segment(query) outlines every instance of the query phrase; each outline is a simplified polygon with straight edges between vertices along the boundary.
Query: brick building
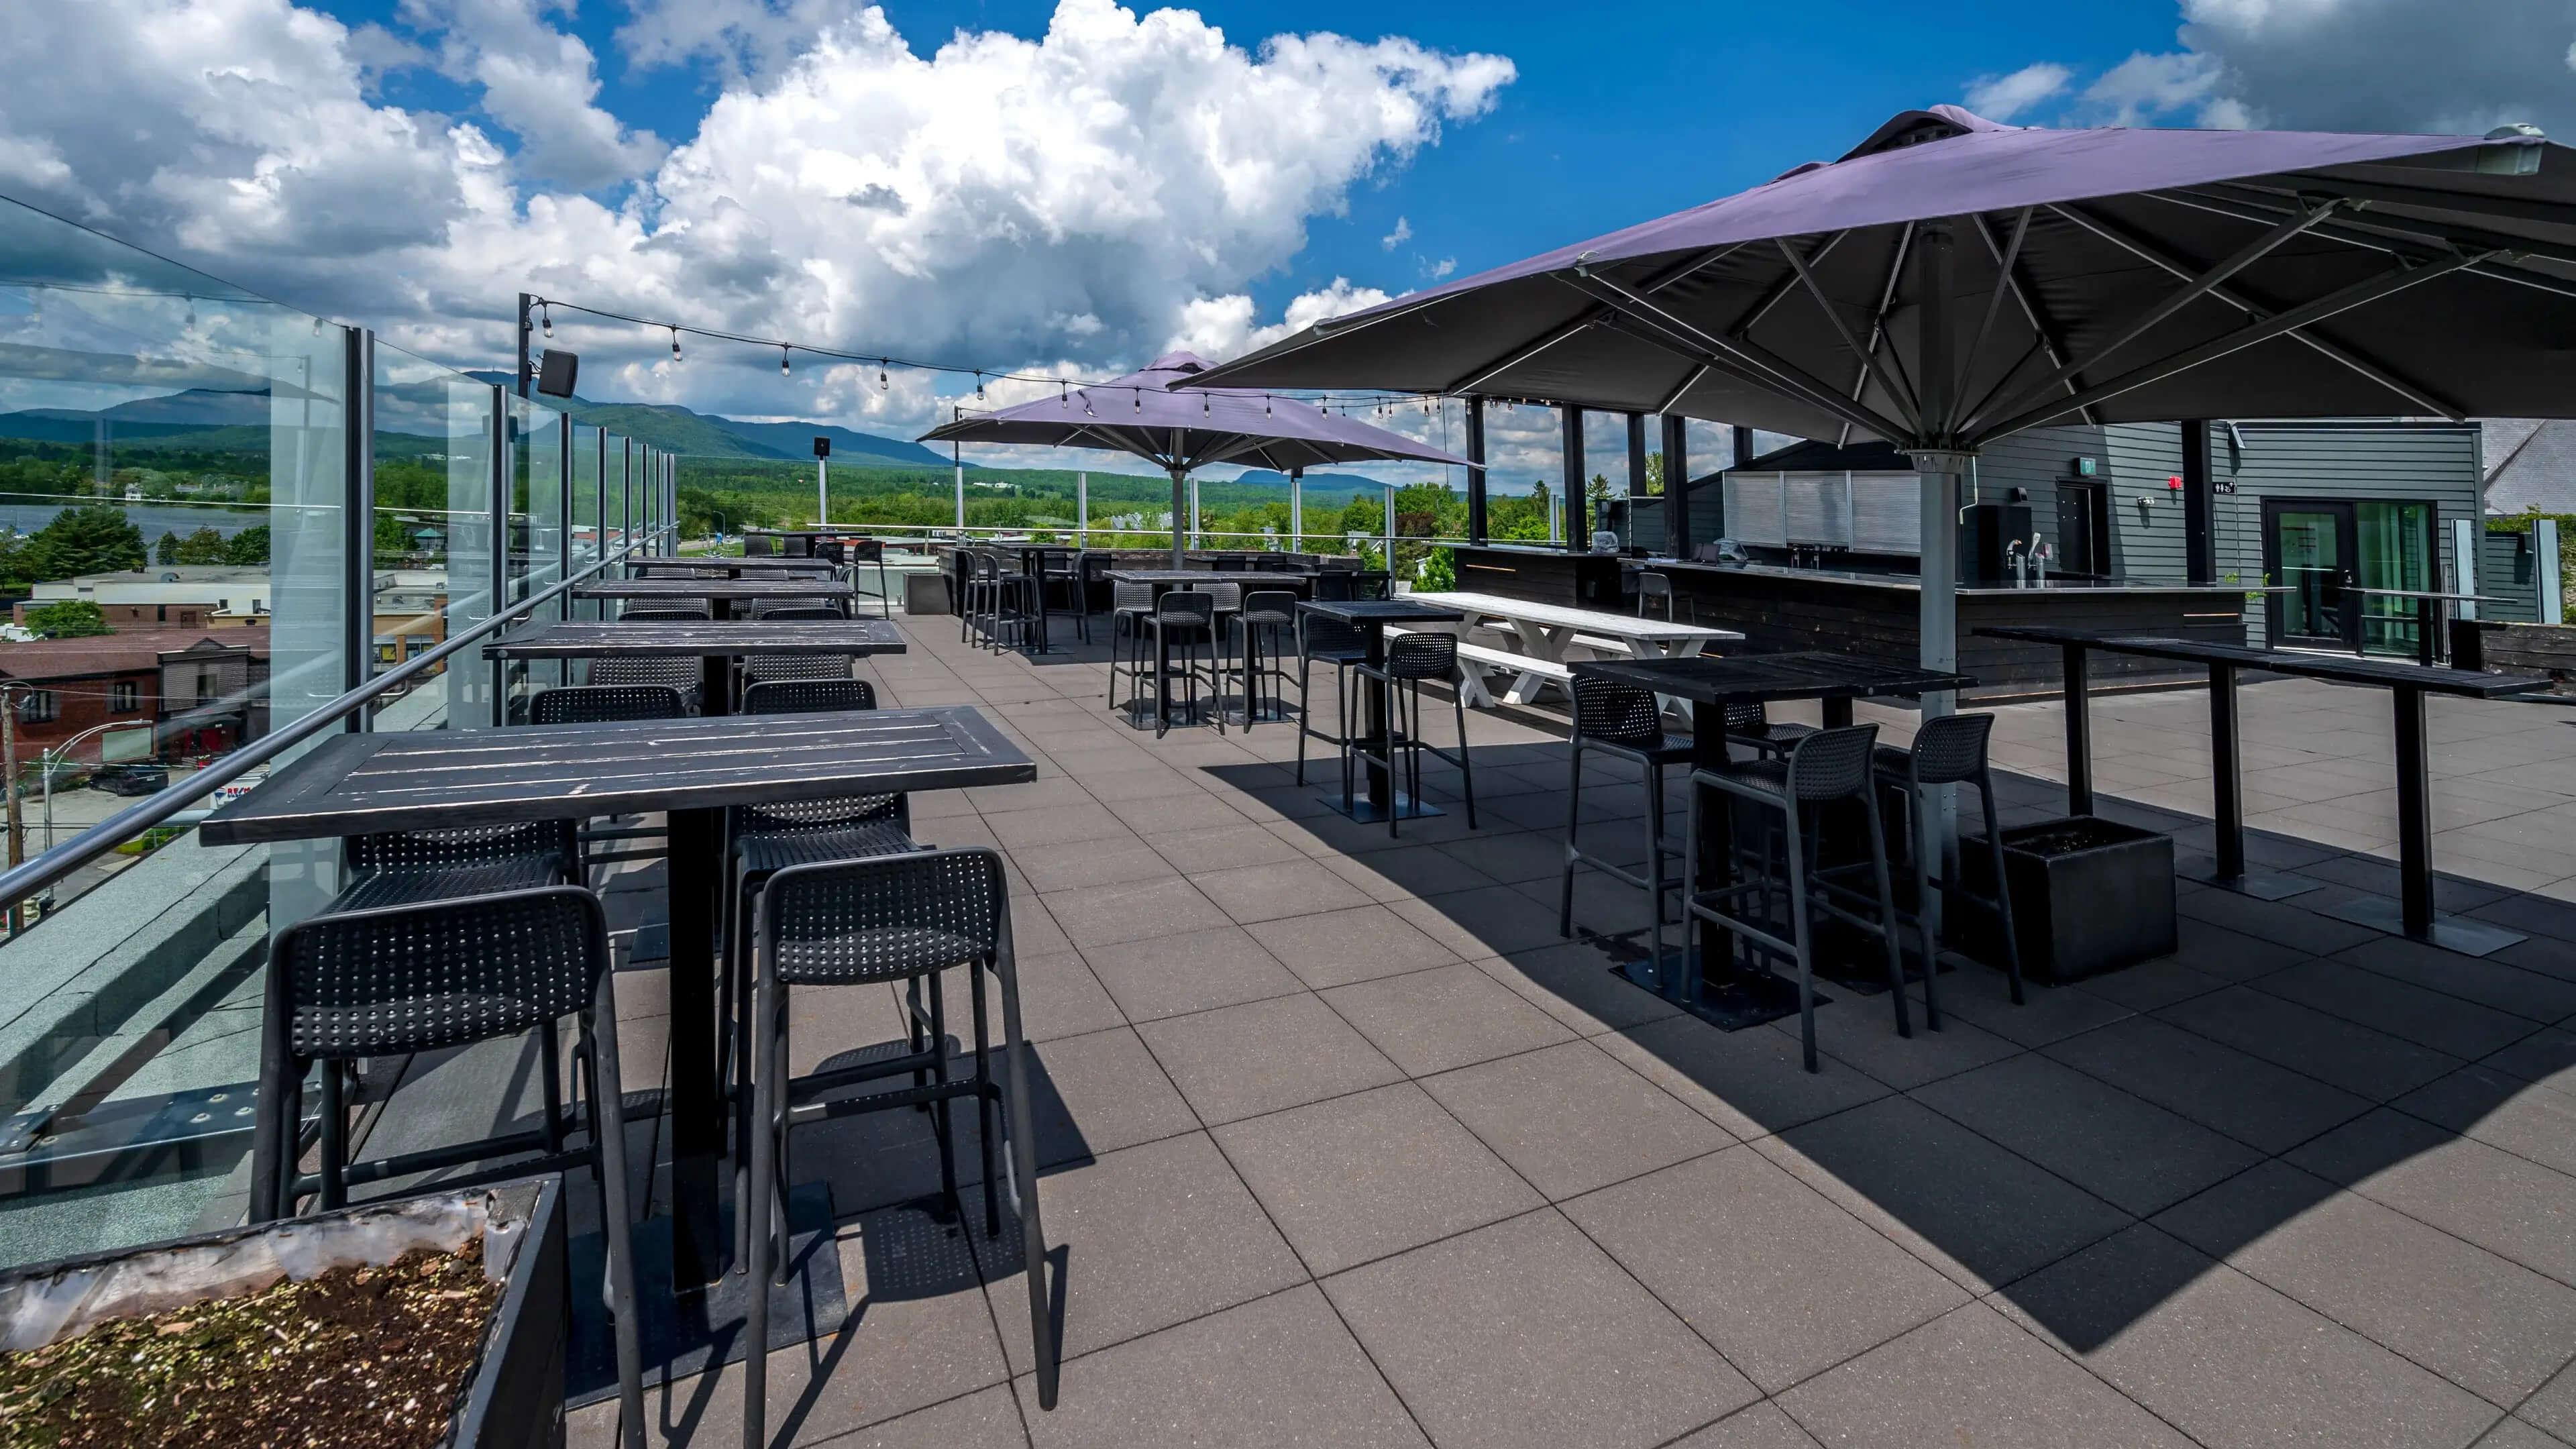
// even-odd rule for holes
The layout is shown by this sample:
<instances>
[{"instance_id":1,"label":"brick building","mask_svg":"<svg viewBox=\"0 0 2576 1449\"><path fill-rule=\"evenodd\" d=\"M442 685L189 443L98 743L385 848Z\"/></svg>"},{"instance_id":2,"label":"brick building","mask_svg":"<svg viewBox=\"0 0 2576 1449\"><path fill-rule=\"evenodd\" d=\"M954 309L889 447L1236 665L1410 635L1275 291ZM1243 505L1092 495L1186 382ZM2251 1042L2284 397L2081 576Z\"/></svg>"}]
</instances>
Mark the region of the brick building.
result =
<instances>
[{"instance_id":1,"label":"brick building","mask_svg":"<svg viewBox=\"0 0 2576 1449\"><path fill-rule=\"evenodd\" d=\"M265 624L212 630L141 627L97 637L0 643L0 682L14 687L17 750L22 760L92 730L71 752L81 761L172 757L223 752L266 731L265 689L269 667L268 632Z\"/></svg>"}]
</instances>

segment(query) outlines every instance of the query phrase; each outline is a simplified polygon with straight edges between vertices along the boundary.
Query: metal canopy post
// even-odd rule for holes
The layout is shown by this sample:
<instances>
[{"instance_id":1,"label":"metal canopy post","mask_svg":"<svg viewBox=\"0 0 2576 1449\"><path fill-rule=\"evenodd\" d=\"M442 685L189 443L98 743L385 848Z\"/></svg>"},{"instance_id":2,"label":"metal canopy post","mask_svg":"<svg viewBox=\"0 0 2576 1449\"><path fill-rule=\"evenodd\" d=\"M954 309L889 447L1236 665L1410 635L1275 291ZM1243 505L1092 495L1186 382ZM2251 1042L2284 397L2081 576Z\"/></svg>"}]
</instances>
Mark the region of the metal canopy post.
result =
<instances>
[{"instance_id":1,"label":"metal canopy post","mask_svg":"<svg viewBox=\"0 0 2576 1449\"><path fill-rule=\"evenodd\" d=\"M1583 408L1565 404L1561 409L1565 530L1565 547L1572 552L1584 552L1589 550L1588 489L1584 474Z\"/></svg>"},{"instance_id":2,"label":"metal canopy post","mask_svg":"<svg viewBox=\"0 0 2576 1449\"><path fill-rule=\"evenodd\" d=\"M1661 417L1665 552L1676 559L1689 557L1690 476L1687 449L1687 417L1677 414L1666 414Z\"/></svg>"},{"instance_id":3,"label":"metal canopy post","mask_svg":"<svg viewBox=\"0 0 2576 1449\"><path fill-rule=\"evenodd\" d=\"M1185 555L1186 469L1174 463L1169 469L1171 481L1170 546L1170 567L1175 570L1183 569Z\"/></svg>"},{"instance_id":4,"label":"metal canopy post","mask_svg":"<svg viewBox=\"0 0 2576 1449\"><path fill-rule=\"evenodd\" d=\"M2210 456L2210 424L2205 420L2192 419L2180 421L2182 497L2184 516L2186 579L2190 584L2207 584L2216 581L2216 557L2214 520L2215 498Z\"/></svg>"},{"instance_id":5,"label":"metal canopy post","mask_svg":"<svg viewBox=\"0 0 2576 1449\"><path fill-rule=\"evenodd\" d=\"M1628 477L1628 495L1631 501L1627 524L1628 534L1619 540L1623 548L1633 548L1637 546L1634 500L1647 495L1647 454L1645 419L1642 413L1632 411L1626 414Z\"/></svg>"},{"instance_id":6,"label":"metal canopy post","mask_svg":"<svg viewBox=\"0 0 2576 1449\"><path fill-rule=\"evenodd\" d=\"M1487 543L1489 535L1488 491L1484 402L1480 397L1468 396L1462 399L1465 413L1465 455L1469 462L1467 473L1467 536L1472 545L1481 546Z\"/></svg>"},{"instance_id":7,"label":"metal canopy post","mask_svg":"<svg viewBox=\"0 0 2576 1449\"><path fill-rule=\"evenodd\" d=\"M1921 476L1921 524L1919 589L1919 662L1927 671L1954 675L1957 664L1958 503L1960 479L1971 463L1969 453L1936 445L1914 453ZM1918 227L1915 256L1919 280L1918 351L1916 369L1923 442L1949 441L1957 404L1949 311L1953 248L1951 225L1946 219L1932 219ZM1956 838L1956 786L1927 787L1919 812L1916 847L1922 860L1952 869ZM1920 696L1920 716L1924 724L1956 712L1956 691L1938 690ZM1942 903L1938 894L1917 904L1928 934L1938 934ZM1923 963L1927 976L1938 969L1935 959Z\"/></svg>"},{"instance_id":8,"label":"metal canopy post","mask_svg":"<svg viewBox=\"0 0 2576 1449\"><path fill-rule=\"evenodd\" d=\"M1290 552L1303 552L1302 491L1302 466L1292 466L1288 471L1290 502Z\"/></svg>"}]
</instances>

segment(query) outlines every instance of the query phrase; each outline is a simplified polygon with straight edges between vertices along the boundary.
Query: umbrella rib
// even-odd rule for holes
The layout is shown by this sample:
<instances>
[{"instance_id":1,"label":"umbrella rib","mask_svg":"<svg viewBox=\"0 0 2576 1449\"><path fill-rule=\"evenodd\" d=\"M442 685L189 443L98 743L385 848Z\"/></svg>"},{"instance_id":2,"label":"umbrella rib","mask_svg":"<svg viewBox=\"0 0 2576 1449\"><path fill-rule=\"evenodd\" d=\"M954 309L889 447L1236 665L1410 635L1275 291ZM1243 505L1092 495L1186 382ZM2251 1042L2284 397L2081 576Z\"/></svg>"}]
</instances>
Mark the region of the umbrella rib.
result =
<instances>
[{"instance_id":1,"label":"umbrella rib","mask_svg":"<svg viewBox=\"0 0 2576 1449\"><path fill-rule=\"evenodd\" d=\"M2465 413L2420 384L2410 381L2391 368L2348 347L2302 329L2290 334L2312 349L2424 409L2457 422L2465 419ZM2190 266L2112 219L2095 216L2075 205L2052 206L2058 215L2178 278L2191 276ZM2281 310L2278 306L2260 302L2233 285L2212 289L2213 298L2237 308L2259 323Z\"/></svg>"},{"instance_id":2,"label":"umbrella rib","mask_svg":"<svg viewBox=\"0 0 2576 1449\"><path fill-rule=\"evenodd\" d=\"M1976 359L1982 351L2000 314L2001 305L2007 289L2003 280L2017 265L2035 208L2025 206L2018 214L2010 240L1997 260L1998 280L1970 346L1962 356L1958 390L1963 392L1972 373Z\"/></svg>"},{"instance_id":3,"label":"umbrella rib","mask_svg":"<svg viewBox=\"0 0 2576 1449\"><path fill-rule=\"evenodd\" d=\"M1794 272L1777 278L1726 331L1726 336L1740 340L1749 339L1750 331L1783 299L1798 287L1798 279ZM1852 232L1845 230L1832 235L1809 260L1811 264L1820 264Z\"/></svg>"},{"instance_id":4,"label":"umbrella rib","mask_svg":"<svg viewBox=\"0 0 2576 1449\"><path fill-rule=\"evenodd\" d=\"M1627 321L1649 330L1637 334L1692 360L1744 375L1762 385L1781 388L1803 396L1808 403L1855 422L1869 432L1892 441L1908 435L1904 425L1841 397L1835 390L1789 362L1747 340L1716 337L1703 332L1610 279L1594 275L1580 278L1577 284L1609 291L1615 309Z\"/></svg>"},{"instance_id":5,"label":"umbrella rib","mask_svg":"<svg viewBox=\"0 0 2576 1449\"><path fill-rule=\"evenodd\" d=\"M1886 321L1892 310L1916 233L1916 223L1908 222L1900 232L1891 259L1877 308L1873 315L1869 349L1873 358L1887 336ZM1908 395L1912 395L1913 381L1905 372L1901 356L1891 351L1889 359L1897 376L1905 382ZM1851 398L1858 403L1865 395L1868 371L1865 367L1855 378ZM1837 439L1837 446L1847 446L1850 440L1851 426L1846 423Z\"/></svg>"},{"instance_id":6,"label":"umbrella rib","mask_svg":"<svg viewBox=\"0 0 2576 1449\"><path fill-rule=\"evenodd\" d=\"M1538 341L1521 346L1445 385L1440 391L1445 394L1469 393L1488 380L1523 363L1600 322L1610 309L1605 305L1596 304L1571 321L1546 334Z\"/></svg>"},{"instance_id":7,"label":"umbrella rib","mask_svg":"<svg viewBox=\"0 0 2576 1449\"><path fill-rule=\"evenodd\" d=\"M2001 284L2007 287L2052 365L2062 365L2068 350L2061 332L2024 284L2017 261L1999 272ZM1982 215L1970 218L1978 235L1992 257L2000 259L2001 249ZM2013 375L2009 373L1980 402L1977 412L1981 413ZM2088 424L2099 421L2087 407L2079 415ZM2067 385L2070 394L2077 390L2071 378Z\"/></svg>"},{"instance_id":8,"label":"umbrella rib","mask_svg":"<svg viewBox=\"0 0 2576 1449\"><path fill-rule=\"evenodd\" d=\"M2437 260L2462 247L2519 252L2558 263L2576 265L2576 248L2471 228L2447 228L2382 212L2363 215L2341 224L2316 228L2313 234L2349 245L2396 255L2417 263ZM2271 193L2256 191L2257 200L2221 201L2194 192L2144 193L2163 200L2244 220L2272 219L2281 214ZM2576 284L2566 279L2491 262L2473 269L2476 274L2565 296L2576 296ZM2229 207L2249 208L2256 214L2251 217ZM2410 248L2402 242L2429 243Z\"/></svg>"},{"instance_id":9,"label":"umbrella rib","mask_svg":"<svg viewBox=\"0 0 2576 1449\"><path fill-rule=\"evenodd\" d=\"M1874 327L1872 345L1865 349L1815 279L1806 262L1785 239L1775 239L1775 246L1831 323L1836 333L1859 362L1861 377L1852 400L1857 403L1869 377L1875 373L1914 431L1920 432L1922 424L1920 403L1909 387L1900 387L1897 380L1885 370L1876 355Z\"/></svg>"},{"instance_id":10,"label":"umbrella rib","mask_svg":"<svg viewBox=\"0 0 2576 1449\"><path fill-rule=\"evenodd\" d=\"M2332 199L2278 223L2155 305L2085 357L2063 363L2057 372L2003 407L2022 404L2084 372L2095 371L2109 357L2121 351L2149 331L2224 284L2226 280L2309 229L2344 209L2349 203ZM1962 430L1973 430L1981 418L1970 417Z\"/></svg>"},{"instance_id":11,"label":"umbrella rib","mask_svg":"<svg viewBox=\"0 0 2576 1449\"><path fill-rule=\"evenodd\" d=\"M1652 411L1658 415L1667 413L1712 370L1707 363L1694 364L1692 370L1682 383L1663 399Z\"/></svg>"},{"instance_id":12,"label":"umbrella rib","mask_svg":"<svg viewBox=\"0 0 2576 1449\"><path fill-rule=\"evenodd\" d=\"M2493 253L2462 253L2439 262L2381 273L2255 324L2199 344L2082 391L2062 402L2043 403L1979 432L1969 441L1980 444L2043 423L2078 406L2102 401L2231 354L2487 260Z\"/></svg>"}]
</instances>

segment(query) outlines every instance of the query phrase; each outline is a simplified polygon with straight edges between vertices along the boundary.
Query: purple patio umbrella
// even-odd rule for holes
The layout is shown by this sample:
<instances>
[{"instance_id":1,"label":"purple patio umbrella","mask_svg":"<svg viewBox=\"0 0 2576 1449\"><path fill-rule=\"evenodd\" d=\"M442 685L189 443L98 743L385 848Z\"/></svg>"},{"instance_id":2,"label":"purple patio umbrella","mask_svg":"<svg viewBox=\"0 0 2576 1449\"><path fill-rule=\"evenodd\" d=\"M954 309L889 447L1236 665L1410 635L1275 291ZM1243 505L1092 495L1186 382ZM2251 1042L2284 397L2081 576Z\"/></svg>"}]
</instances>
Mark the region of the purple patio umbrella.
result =
<instances>
[{"instance_id":1,"label":"purple patio umbrella","mask_svg":"<svg viewBox=\"0 0 2576 1449\"><path fill-rule=\"evenodd\" d=\"M1203 376L1215 386L1384 388L1686 415L1841 442L1873 436L1912 454L1924 475L1922 662L1953 668L1957 479L1981 444L2046 422L2376 415L2576 417L2576 155L2522 126L2480 137L2008 127L1944 106L1897 115L1837 162L1807 164L1740 194L1318 324Z\"/></svg>"},{"instance_id":2,"label":"purple patio umbrella","mask_svg":"<svg viewBox=\"0 0 2576 1449\"><path fill-rule=\"evenodd\" d=\"M1173 493L1173 568L1182 565L1186 476L1197 467L1220 463L1256 465L1285 472L1321 465L1380 460L1408 460L1465 466L1467 461L1390 431L1259 390L1197 388L1193 381L1209 364L1192 353L1176 352L1160 357L1143 370L1105 382L1063 389L1058 399L1042 399L960 419L926 432L922 440L1100 448L1123 452L1153 461L1171 474Z\"/></svg>"}]
</instances>

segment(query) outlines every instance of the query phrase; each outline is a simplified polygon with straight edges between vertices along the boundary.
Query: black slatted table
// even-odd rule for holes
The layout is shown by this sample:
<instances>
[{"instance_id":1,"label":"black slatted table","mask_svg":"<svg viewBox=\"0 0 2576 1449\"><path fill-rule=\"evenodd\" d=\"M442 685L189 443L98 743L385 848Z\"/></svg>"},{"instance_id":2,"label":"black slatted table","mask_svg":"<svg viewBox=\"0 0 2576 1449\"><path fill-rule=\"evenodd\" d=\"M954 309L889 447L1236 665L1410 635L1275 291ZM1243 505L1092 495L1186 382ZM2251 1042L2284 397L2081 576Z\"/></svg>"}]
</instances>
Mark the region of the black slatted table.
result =
<instances>
[{"instance_id":1,"label":"black slatted table","mask_svg":"<svg viewBox=\"0 0 2576 1449\"><path fill-rule=\"evenodd\" d=\"M893 621L860 619L847 621L783 620L544 622L519 625L483 646L486 657L544 659L619 657L696 657L704 660L700 707L702 714L723 715L730 709L730 661L755 654L843 654L855 657L907 652L907 642Z\"/></svg>"},{"instance_id":2,"label":"black slatted table","mask_svg":"<svg viewBox=\"0 0 2576 1449\"><path fill-rule=\"evenodd\" d=\"M574 589L575 598L638 601L703 600L709 602L717 620L729 618L733 602L783 598L821 598L847 605L856 595L855 585L835 580L803 577L785 577L774 579L634 579L591 584Z\"/></svg>"},{"instance_id":3,"label":"black slatted table","mask_svg":"<svg viewBox=\"0 0 2576 1449\"><path fill-rule=\"evenodd\" d=\"M1368 664L1382 667L1386 659L1385 628L1462 622L1465 616L1457 610L1397 598L1392 600L1302 601L1298 609L1363 629L1368 639ZM1356 821L1368 822L1436 816L1445 812L1396 790L1392 771L1372 761L1365 768L1364 797L1326 796L1327 801ZM1382 757L1388 755L1389 711L1388 686L1372 679L1364 689L1364 732L1358 741ZM1193 580L1230 577L1214 571L1160 572Z\"/></svg>"},{"instance_id":4,"label":"black slatted table","mask_svg":"<svg viewBox=\"0 0 2576 1449\"><path fill-rule=\"evenodd\" d=\"M1730 760L1723 725L1726 704L1819 700L1827 729L1851 725L1854 699L1914 695L1965 688L1977 682L1971 676L1822 652L1785 653L1580 662L1571 666L1578 676L1598 676L1694 703L1693 768L1723 768ZM1794 984L1767 972L1734 971L1730 931L1694 919L1696 928L1673 962L1646 963L1647 979L1629 978L1729 1031L1768 1021L1797 1010ZM1716 889L1732 862L1731 809L1704 809L1698 855L1702 878L1688 885L1693 892ZM1728 963L1721 971L1704 971L1704 963Z\"/></svg>"},{"instance_id":5,"label":"black slatted table","mask_svg":"<svg viewBox=\"0 0 2576 1449\"><path fill-rule=\"evenodd\" d=\"M729 578L755 577L764 581L775 576L799 576L830 577L837 568L827 559L772 556L746 557L708 556L688 556L635 561L628 566L636 578L695 578L705 571L721 571Z\"/></svg>"},{"instance_id":6,"label":"black slatted table","mask_svg":"<svg viewBox=\"0 0 2576 1449\"><path fill-rule=\"evenodd\" d=\"M724 880L723 824L727 808L826 797L1018 783L1034 778L1033 763L973 707L935 708L329 736L243 797L215 811L198 829L207 844L255 843L662 811L669 819L669 933L674 1246L679 1283L704 1285L722 1271L718 1183L727 1120L716 1071L715 935Z\"/></svg>"},{"instance_id":7,"label":"black slatted table","mask_svg":"<svg viewBox=\"0 0 2576 1449\"><path fill-rule=\"evenodd\" d=\"M2201 664L2208 672L2216 852L2210 882L2266 899L2279 899L2317 888L2316 883L2247 874L2245 863L2237 683L2242 669L2390 690L2394 708L2395 767L2400 851L2400 903L2392 916L2378 897L2367 897L2328 909L2327 914L2473 954L2487 954L2525 937L2487 924L2435 919L2425 701L2427 694L2493 699L2546 688L2547 680L2347 656L2278 651L2199 640L2041 628L1992 628L1978 631L1987 636L2058 645L2063 653L2070 814L2091 814L2093 806L2085 655L2094 650Z\"/></svg>"}]
</instances>

